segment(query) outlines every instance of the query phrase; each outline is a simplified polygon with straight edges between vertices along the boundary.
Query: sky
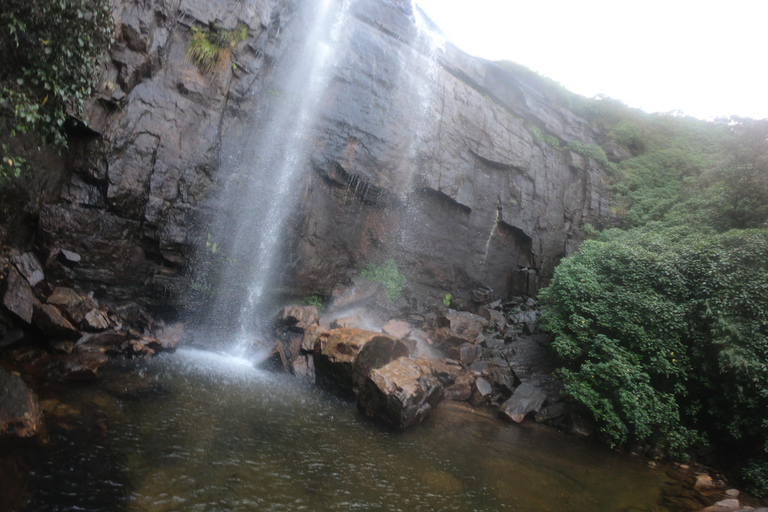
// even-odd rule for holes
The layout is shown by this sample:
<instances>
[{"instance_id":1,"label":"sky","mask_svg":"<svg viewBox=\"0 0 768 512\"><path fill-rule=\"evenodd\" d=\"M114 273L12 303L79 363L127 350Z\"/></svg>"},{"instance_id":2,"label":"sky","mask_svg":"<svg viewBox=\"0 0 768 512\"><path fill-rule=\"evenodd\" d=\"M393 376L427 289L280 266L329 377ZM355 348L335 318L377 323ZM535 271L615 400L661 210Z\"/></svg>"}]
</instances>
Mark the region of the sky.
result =
<instances>
[{"instance_id":1,"label":"sky","mask_svg":"<svg viewBox=\"0 0 768 512\"><path fill-rule=\"evenodd\" d=\"M603 94L649 112L666 112L677 110L704 120L735 115L762 119L768 117L768 0L691 1L687 0L645 0L641 2L594 0L415 0L451 41L468 53L491 60L512 60L556 81L572 91L588 97Z\"/></svg>"}]
</instances>

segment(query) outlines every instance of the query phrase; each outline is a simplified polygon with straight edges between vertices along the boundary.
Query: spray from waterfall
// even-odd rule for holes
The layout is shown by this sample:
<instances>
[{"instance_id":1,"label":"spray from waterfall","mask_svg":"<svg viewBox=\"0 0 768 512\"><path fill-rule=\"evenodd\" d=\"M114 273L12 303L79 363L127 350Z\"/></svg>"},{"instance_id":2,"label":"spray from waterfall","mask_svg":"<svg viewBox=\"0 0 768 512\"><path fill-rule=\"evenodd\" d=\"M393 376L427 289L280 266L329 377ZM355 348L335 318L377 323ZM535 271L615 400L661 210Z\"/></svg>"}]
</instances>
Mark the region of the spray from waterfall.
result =
<instances>
[{"instance_id":1,"label":"spray from waterfall","mask_svg":"<svg viewBox=\"0 0 768 512\"><path fill-rule=\"evenodd\" d=\"M304 37L294 36L295 42L286 50L263 89L251 91L251 111L239 112L226 133L221 153L225 156L220 173L223 177L223 186L219 187L216 207L217 213L209 229L225 242L213 246L212 252L220 251L217 262L223 266L217 286L218 294L207 315L210 325L219 326L216 336L235 340L239 352L246 350L263 337L264 326L271 309L272 292L284 267L283 252L287 221L296 207L298 183L308 166L309 138L335 64L347 45L344 29L353 0L317 0L298 4L308 29Z\"/></svg>"}]
</instances>

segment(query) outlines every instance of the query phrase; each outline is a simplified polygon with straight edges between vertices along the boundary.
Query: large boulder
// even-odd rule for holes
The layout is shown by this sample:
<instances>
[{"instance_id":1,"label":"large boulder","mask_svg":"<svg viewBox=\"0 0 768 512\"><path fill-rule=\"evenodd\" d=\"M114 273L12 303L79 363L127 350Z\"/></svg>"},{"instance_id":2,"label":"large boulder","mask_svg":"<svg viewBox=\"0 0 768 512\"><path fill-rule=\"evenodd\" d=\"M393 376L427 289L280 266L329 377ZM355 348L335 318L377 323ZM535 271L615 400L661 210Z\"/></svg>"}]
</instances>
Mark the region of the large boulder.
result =
<instances>
[{"instance_id":1,"label":"large boulder","mask_svg":"<svg viewBox=\"0 0 768 512\"><path fill-rule=\"evenodd\" d=\"M42 413L36 398L21 379L21 378L8 372L0 366L0 439L29 438L38 434L42 427Z\"/></svg>"},{"instance_id":2,"label":"large boulder","mask_svg":"<svg viewBox=\"0 0 768 512\"><path fill-rule=\"evenodd\" d=\"M77 340L80 336L80 331L69 322L56 307L50 304L44 304L36 301L33 310L33 322L43 333L51 338L61 338L71 340Z\"/></svg>"},{"instance_id":3,"label":"large boulder","mask_svg":"<svg viewBox=\"0 0 768 512\"><path fill-rule=\"evenodd\" d=\"M57 287L46 300L47 303L55 306L62 312L76 325L80 325L91 311L96 309L96 305L90 297L82 295L70 288L64 287Z\"/></svg>"},{"instance_id":4,"label":"large boulder","mask_svg":"<svg viewBox=\"0 0 768 512\"><path fill-rule=\"evenodd\" d=\"M547 398L547 392L527 382L525 382L516 388L510 399L503 403L500 409L500 415L508 419L517 423L522 422L526 415L531 412L539 412L544 403Z\"/></svg>"},{"instance_id":5,"label":"large boulder","mask_svg":"<svg viewBox=\"0 0 768 512\"><path fill-rule=\"evenodd\" d=\"M358 395L358 409L368 416L375 417L396 428L402 429L420 422L429 416L442 398L442 387L426 363L421 364L406 357L401 357L379 368L371 370Z\"/></svg>"},{"instance_id":6,"label":"large boulder","mask_svg":"<svg viewBox=\"0 0 768 512\"><path fill-rule=\"evenodd\" d=\"M327 335L320 336L316 341L313 354L317 385L349 396L357 391L370 370L381 366L398 357L409 354L407 348L402 342L384 334L350 328L331 330Z\"/></svg>"},{"instance_id":7,"label":"large boulder","mask_svg":"<svg viewBox=\"0 0 768 512\"><path fill-rule=\"evenodd\" d=\"M7 275L5 289L2 302L7 309L29 325L32 321L35 299L30 286L26 279L14 268L10 268Z\"/></svg>"},{"instance_id":8,"label":"large boulder","mask_svg":"<svg viewBox=\"0 0 768 512\"><path fill-rule=\"evenodd\" d=\"M319 322L319 313L316 306L291 305L283 308L274 316L274 323L279 327L288 327L301 329L305 329Z\"/></svg>"}]
</instances>

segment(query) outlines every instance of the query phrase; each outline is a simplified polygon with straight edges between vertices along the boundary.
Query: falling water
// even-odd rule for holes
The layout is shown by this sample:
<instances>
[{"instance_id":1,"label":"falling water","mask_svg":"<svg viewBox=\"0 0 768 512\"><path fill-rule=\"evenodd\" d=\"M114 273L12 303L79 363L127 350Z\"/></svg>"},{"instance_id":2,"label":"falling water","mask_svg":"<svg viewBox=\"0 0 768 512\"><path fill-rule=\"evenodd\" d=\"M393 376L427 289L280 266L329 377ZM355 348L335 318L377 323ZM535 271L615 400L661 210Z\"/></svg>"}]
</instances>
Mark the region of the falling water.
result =
<instances>
[{"instance_id":1,"label":"falling water","mask_svg":"<svg viewBox=\"0 0 768 512\"><path fill-rule=\"evenodd\" d=\"M306 19L314 20L306 36L296 48L288 48L266 89L252 91L251 101L258 106L235 121L231 141L226 142L222 154L232 154L221 165L226 184L218 190L219 214L212 224L213 238L206 243L212 252L220 251L222 255L218 257L225 267L218 285L219 295L208 320L214 325L222 326L224 318L236 326L235 339L240 348L250 347L260 336L270 299L269 295L279 276L286 221L295 206L297 184L307 166L309 135L318 113L333 67L345 48L344 29L352 1L319 0L302 4L300 8ZM227 240L217 246L218 238ZM235 149L228 152L227 143ZM227 336L232 337L230 324Z\"/></svg>"}]
</instances>

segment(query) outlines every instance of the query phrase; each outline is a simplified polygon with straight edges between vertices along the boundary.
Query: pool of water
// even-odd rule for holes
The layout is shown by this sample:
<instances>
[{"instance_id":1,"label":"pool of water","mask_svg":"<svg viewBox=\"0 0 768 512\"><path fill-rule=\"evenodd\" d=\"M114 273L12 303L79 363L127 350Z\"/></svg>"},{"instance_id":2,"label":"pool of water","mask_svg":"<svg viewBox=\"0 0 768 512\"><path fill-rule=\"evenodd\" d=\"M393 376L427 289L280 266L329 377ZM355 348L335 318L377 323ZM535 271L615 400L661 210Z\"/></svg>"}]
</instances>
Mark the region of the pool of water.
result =
<instances>
[{"instance_id":1,"label":"pool of water","mask_svg":"<svg viewBox=\"0 0 768 512\"><path fill-rule=\"evenodd\" d=\"M188 348L127 368L101 384L71 388L56 402L43 402L49 411L50 440L28 464L26 492L29 500L25 510L176 511L318 511L361 510L402 511L662 511L661 490L669 483L664 473L647 467L642 461L574 439L535 424L512 425L458 404L444 403L432 418L408 431L396 432L360 416L353 405L317 390L290 376L263 373L245 359Z\"/></svg>"}]
</instances>

